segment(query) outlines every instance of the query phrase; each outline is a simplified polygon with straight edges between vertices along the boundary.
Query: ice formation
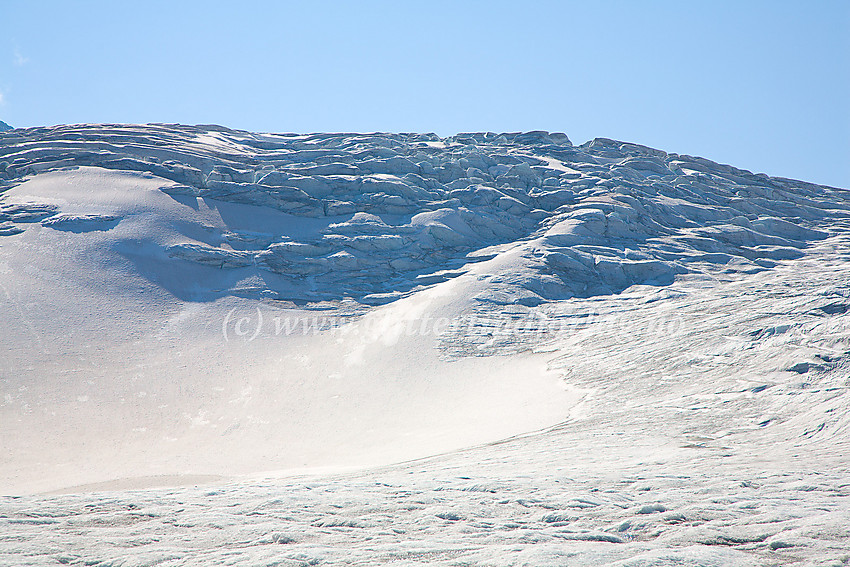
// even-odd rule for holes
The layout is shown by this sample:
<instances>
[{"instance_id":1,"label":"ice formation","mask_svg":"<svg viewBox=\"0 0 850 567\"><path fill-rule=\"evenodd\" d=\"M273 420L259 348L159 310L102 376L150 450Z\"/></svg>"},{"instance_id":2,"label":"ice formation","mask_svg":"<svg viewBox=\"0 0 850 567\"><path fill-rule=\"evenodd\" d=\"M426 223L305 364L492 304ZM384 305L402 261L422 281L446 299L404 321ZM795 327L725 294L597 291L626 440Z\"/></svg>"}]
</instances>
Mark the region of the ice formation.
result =
<instances>
[{"instance_id":1,"label":"ice formation","mask_svg":"<svg viewBox=\"0 0 850 567\"><path fill-rule=\"evenodd\" d=\"M0 134L0 372L0 494L23 495L0 500L1 550L21 566L51 560L67 564L289 564L688 565L846 564L850 553L850 507L847 292L850 191L766 175L605 138L574 147L566 135L549 132L437 134L257 134L218 127L155 124L62 126L11 130ZM135 488L202 483L216 485L131 492ZM194 550L176 543L189 536L203 542ZM131 533L93 526L133 525Z\"/></svg>"}]
</instances>

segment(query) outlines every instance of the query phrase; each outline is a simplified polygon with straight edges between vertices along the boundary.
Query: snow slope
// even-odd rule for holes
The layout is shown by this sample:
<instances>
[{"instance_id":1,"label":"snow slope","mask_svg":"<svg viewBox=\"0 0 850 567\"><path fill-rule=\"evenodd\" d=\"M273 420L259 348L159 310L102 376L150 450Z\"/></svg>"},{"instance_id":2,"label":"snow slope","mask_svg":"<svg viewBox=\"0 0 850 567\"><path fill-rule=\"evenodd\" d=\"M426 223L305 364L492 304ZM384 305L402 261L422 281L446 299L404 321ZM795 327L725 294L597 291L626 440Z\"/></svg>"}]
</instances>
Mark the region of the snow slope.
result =
<instances>
[{"instance_id":1,"label":"snow slope","mask_svg":"<svg viewBox=\"0 0 850 567\"><path fill-rule=\"evenodd\" d=\"M752 173L698 158L601 138L575 147L564 134L463 134L443 139L431 134L255 134L212 126L88 125L14 130L0 134L0 449L0 494L83 493L67 496L21 496L0 500L1 546L16 563L107 561L113 564L404 564L653 565L844 564L850 559L848 445L848 191ZM221 486L137 492L130 489L201 482ZM132 531L95 529L96 525L132 525ZM176 542L198 538L192 549Z\"/></svg>"}]
</instances>

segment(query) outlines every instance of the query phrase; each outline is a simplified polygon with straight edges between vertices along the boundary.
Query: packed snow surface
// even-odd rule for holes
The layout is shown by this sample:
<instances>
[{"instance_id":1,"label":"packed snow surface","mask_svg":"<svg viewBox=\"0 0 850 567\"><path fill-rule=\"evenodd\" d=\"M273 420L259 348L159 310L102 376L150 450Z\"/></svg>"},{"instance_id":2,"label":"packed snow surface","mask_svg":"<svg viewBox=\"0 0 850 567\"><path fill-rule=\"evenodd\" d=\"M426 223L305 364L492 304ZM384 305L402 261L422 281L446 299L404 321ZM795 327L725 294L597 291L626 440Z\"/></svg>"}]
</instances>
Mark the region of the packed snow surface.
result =
<instances>
[{"instance_id":1,"label":"packed snow surface","mask_svg":"<svg viewBox=\"0 0 850 567\"><path fill-rule=\"evenodd\" d=\"M565 134L538 132L503 134L256 134L213 126L151 125L86 125L9 130L0 136L0 495L0 564L19 565L421 565L847 565L850 561L850 402L848 397L850 192L753 172L605 138L574 147Z\"/></svg>"}]
</instances>

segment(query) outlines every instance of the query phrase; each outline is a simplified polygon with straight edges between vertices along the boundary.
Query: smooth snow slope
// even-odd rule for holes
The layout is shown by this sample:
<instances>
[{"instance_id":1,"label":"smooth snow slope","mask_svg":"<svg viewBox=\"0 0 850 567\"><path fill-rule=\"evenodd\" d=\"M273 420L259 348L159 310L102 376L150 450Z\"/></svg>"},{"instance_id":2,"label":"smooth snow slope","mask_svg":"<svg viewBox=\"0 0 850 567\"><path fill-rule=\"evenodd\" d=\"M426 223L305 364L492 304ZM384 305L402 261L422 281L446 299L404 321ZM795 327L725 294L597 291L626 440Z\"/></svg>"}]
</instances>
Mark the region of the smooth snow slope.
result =
<instances>
[{"instance_id":1,"label":"smooth snow slope","mask_svg":"<svg viewBox=\"0 0 850 567\"><path fill-rule=\"evenodd\" d=\"M406 320L456 317L472 294L485 287L470 276L456 278L361 315L355 321L350 311L311 310L290 305L283 311L271 304L225 296L214 298L209 288L226 288L235 279L232 270L171 258L166 251L196 235L243 228L283 227L296 233L315 229L316 222L240 204L197 202L195 208L175 200L160 189L163 180L85 166L72 171L46 172L4 193L6 207L54 210L37 225L4 239L2 284L7 308L3 310L4 390L3 451L12 458L3 462L4 490L44 490L121 478L168 474L238 474L279 469L383 463L442 452L548 426L564 419L576 395L547 369L543 357L526 356L503 360L475 358L452 362L441 360L431 328L420 334L421 321L408 333ZM338 327L322 334L303 327L314 318ZM253 267L240 270L244 282L269 277Z\"/></svg>"},{"instance_id":2,"label":"smooth snow slope","mask_svg":"<svg viewBox=\"0 0 850 567\"><path fill-rule=\"evenodd\" d=\"M378 563L650 565L844 564L850 556L847 366L847 282L849 194L844 190L759 175L703 160L605 139L574 147L562 133L462 134L448 139L416 134L255 135L209 126L149 125L20 129L0 134L0 353L0 493L14 494L56 490L121 489L231 477L240 481L226 489L7 499L0 503L6 538L0 544L17 563L106 561L116 564L370 564ZM312 480L260 482L244 475L316 470L337 471ZM340 475L339 468L372 466L474 446L478 448L384 469ZM136 520L139 507L148 511L131 536L78 528ZM180 546L186 537L201 538L195 550Z\"/></svg>"}]
</instances>

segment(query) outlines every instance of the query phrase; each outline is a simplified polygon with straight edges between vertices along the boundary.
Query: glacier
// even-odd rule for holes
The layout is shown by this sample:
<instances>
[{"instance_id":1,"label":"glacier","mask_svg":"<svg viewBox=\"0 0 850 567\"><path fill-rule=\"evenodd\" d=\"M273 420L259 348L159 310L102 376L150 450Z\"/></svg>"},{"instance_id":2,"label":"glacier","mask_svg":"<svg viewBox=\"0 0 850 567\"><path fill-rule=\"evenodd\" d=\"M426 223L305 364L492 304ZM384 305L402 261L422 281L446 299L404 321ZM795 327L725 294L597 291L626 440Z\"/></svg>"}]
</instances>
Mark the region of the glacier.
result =
<instances>
[{"instance_id":1,"label":"glacier","mask_svg":"<svg viewBox=\"0 0 850 567\"><path fill-rule=\"evenodd\" d=\"M845 565L850 558L850 475L848 401L850 192L603 138L575 146L562 132L464 133L449 137L411 133L261 134L215 126L103 124L13 129L0 133L0 446L0 548L11 564L212 565L396 564L497 565Z\"/></svg>"}]
</instances>

